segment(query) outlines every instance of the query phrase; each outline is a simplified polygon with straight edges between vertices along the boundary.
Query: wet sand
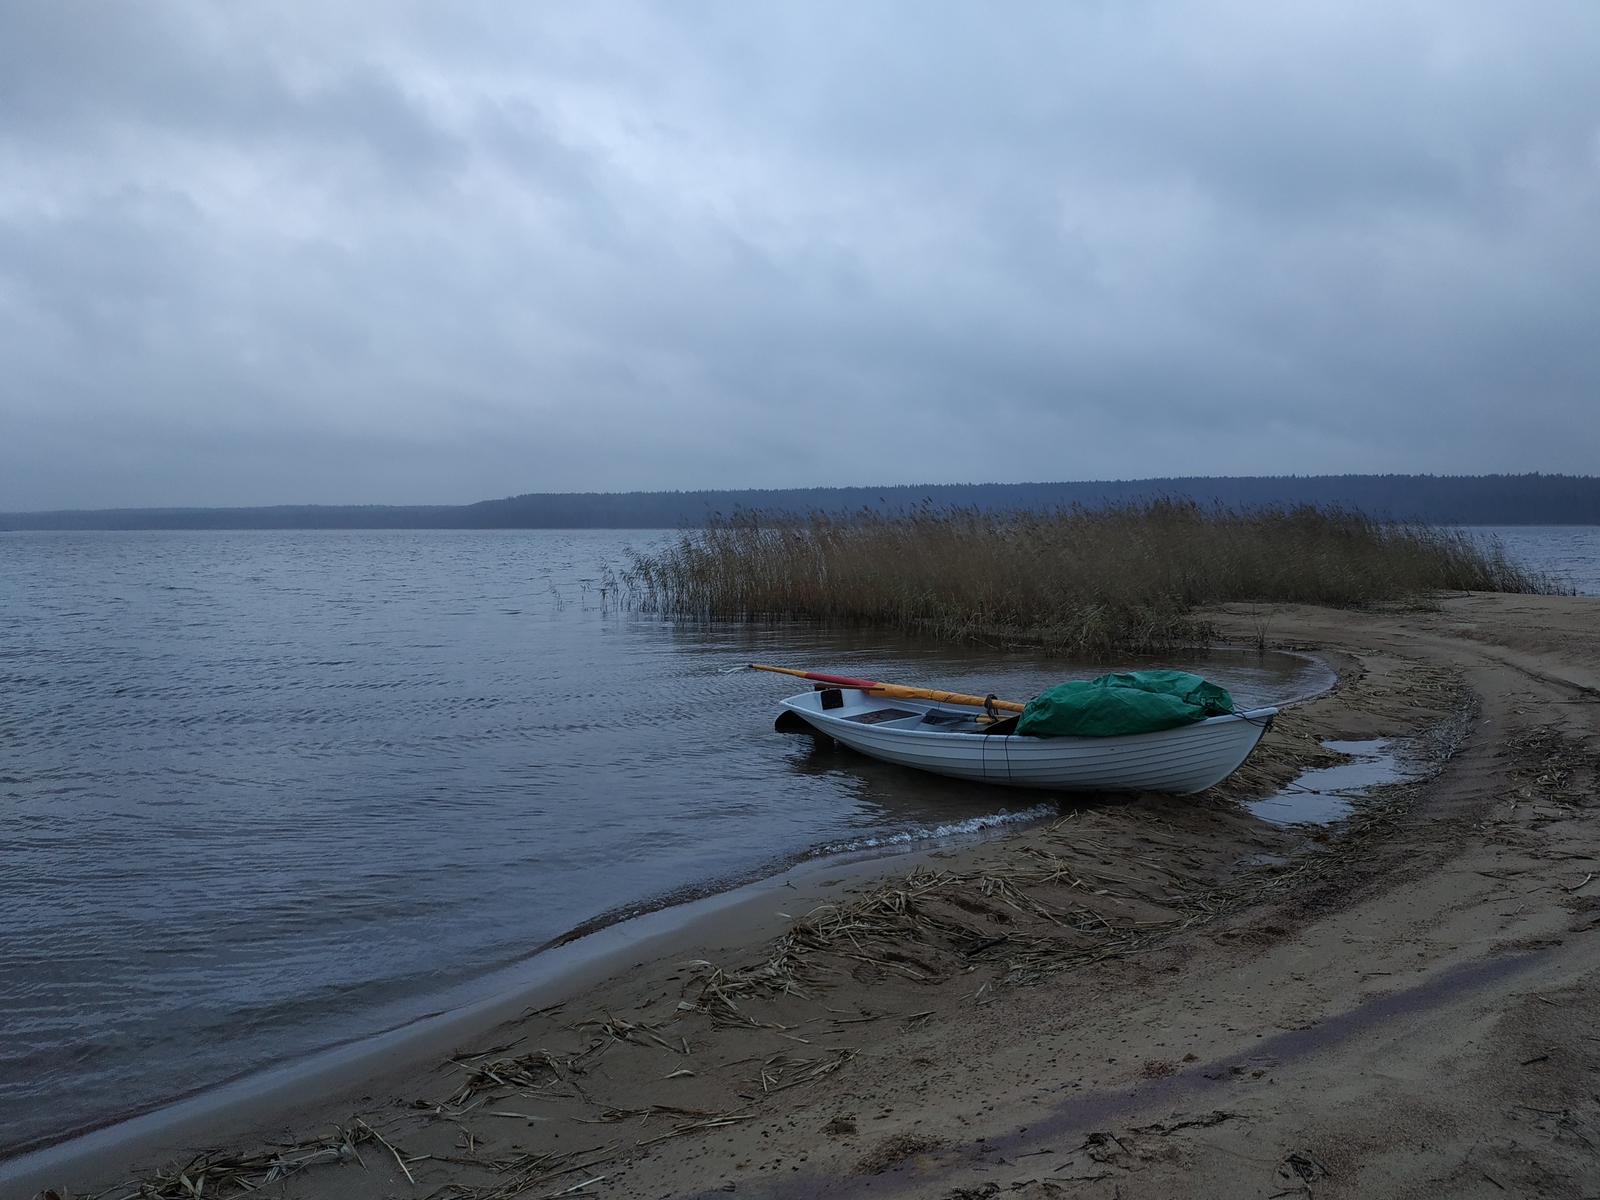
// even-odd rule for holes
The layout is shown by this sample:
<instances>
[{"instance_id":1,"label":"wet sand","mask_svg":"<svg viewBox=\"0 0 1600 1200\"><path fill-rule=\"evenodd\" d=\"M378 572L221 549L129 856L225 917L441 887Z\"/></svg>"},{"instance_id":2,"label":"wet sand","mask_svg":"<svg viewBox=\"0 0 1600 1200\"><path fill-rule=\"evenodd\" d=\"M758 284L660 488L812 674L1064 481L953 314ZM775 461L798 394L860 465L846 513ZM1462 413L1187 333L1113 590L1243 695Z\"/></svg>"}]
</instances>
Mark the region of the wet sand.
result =
<instances>
[{"instance_id":1,"label":"wet sand","mask_svg":"<svg viewBox=\"0 0 1600 1200\"><path fill-rule=\"evenodd\" d=\"M970 847L772 881L690 923L622 947L513 1001L461 1016L400 1047L85 1154L64 1148L27 1175L0 1175L0 1193L218 1194L303 1162L264 1190L286 1197L704 1196L1181 1197L1588 1195L1600 1188L1600 893L1600 599L1475 595L1445 599L1439 611L1274 610L1266 641L1322 654L1341 674L1336 691L1285 716L1228 788L1197 798L1144 797L1082 807L1057 822ZM1319 741L1406 737L1418 777L1374 791L1332 830L1268 825L1237 802L1337 759ZM1263 614L1238 609L1215 618L1238 641L1255 641Z\"/></svg>"}]
</instances>

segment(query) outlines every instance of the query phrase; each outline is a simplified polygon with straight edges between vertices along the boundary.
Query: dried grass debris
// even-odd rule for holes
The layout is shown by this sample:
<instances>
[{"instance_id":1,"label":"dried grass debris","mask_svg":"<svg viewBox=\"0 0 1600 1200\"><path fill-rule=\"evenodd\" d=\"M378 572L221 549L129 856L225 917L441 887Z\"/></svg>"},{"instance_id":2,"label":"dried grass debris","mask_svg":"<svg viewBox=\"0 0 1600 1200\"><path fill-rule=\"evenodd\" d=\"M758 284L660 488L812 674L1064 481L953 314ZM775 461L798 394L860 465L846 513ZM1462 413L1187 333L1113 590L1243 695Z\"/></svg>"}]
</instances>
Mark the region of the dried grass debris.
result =
<instances>
[{"instance_id":1,"label":"dried grass debris","mask_svg":"<svg viewBox=\"0 0 1600 1200\"><path fill-rule=\"evenodd\" d=\"M1554 725L1539 725L1521 730L1506 740L1504 752L1510 760L1510 773L1515 790L1513 805L1526 803L1535 809L1534 817L1560 818L1592 805L1600 798L1600 756L1584 738L1573 735Z\"/></svg>"},{"instance_id":2,"label":"dried grass debris","mask_svg":"<svg viewBox=\"0 0 1600 1200\"><path fill-rule=\"evenodd\" d=\"M780 1054L769 1057L761 1063L759 1077L749 1082L758 1083L763 1092L775 1092L806 1084L811 1084L829 1076L857 1057L859 1051L851 1046L827 1050L828 1058L799 1058L786 1054Z\"/></svg>"},{"instance_id":3,"label":"dried grass debris","mask_svg":"<svg viewBox=\"0 0 1600 1200\"><path fill-rule=\"evenodd\" d=\"M366 1166L357 1146L377 1139L376 1131L359 1119L350 1127L337 1127L325 1137L252 1152L214 1151L196 1155L185 1163L169 1165L136 1184L134 1190L123 1195L120 1200L201 1200L205 1197L227 1198L247 1194L314 1167L353 1163ZM396 1150L396 1160L405 1163Z\"/></svg>"},{"instance_id":4,"label":"dried grass debris","mask_svg":"<svg viewBox=\"0 0 1600 1200\"><path fill-rule=\"evenodd\" d=\"M606 1045L605 1039L596 1039L590 1046L578 1053L568 1055L556 1054L543 1048L514 1057L489 1059L483 1054L456 1057L449 1060L449 1064L467 1071L467 1078L461 1082L447 1103L446 1115L458 1115L475 1102L498 1093L517 1094L540 1099L563 1098L569 1092L552 1090L555 1084L568 1085L568 1091L578 1088L575 1079L588 1071L588 1060Z\"/></svg>"},{"instance_id":5,"label":"dried grass debris","mask_svg":"<svg viewBox=\"0 0 1600 1200\"><path fill-rule=\"evenodd\" d=\"M426 1200L513 1200L536 1188L574 1174L583 1174L613 1162L620 1156L621 1150L615 1142L566 1153L521 1154L504 1158L475 1161L472 1165L502 1176L500 1182L476 1187L458 1183L448 1183L429 1194ZM568 1194L596 1180L588 1177L582 1184L577 1184L548 1195Z\"/></svg>"}]
</instances>

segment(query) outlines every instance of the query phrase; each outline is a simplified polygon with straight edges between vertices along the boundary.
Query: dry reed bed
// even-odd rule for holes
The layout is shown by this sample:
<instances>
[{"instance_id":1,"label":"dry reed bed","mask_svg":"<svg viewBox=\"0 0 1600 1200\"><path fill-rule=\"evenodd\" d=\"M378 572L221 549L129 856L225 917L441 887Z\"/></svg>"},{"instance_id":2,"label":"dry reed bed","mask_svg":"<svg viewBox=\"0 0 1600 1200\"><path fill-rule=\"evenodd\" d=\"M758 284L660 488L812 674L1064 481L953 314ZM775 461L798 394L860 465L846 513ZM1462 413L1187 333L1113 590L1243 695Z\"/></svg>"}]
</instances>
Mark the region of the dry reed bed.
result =
<instances>
[{"instance_id":1,"label":"dry reed bed","mask_svg":"<svg viewBox=\"0 0 1600 1200\"><path fill-rule=\"evenodd\" d=\"M1102 508L1007 513L931 510L894 515L865 512L849 516L740 514L684 534L654 555L637 556L624 581L635 608L696 620L795 621L889 627L952 639L1031 642L1059 651L1084 654L1157 650L1207 641L1213 633L1192 611L1203 605L1227 602L1299 602L1352 606L1382 601L1420 601L1441 590L1546 593L1558 590L1549 579L1515 564L1496 543L1482 544L1460 531L1382 521L1362 514L1313 506L1233 511L1171 499Z\"/></svg>"}]
</instances>

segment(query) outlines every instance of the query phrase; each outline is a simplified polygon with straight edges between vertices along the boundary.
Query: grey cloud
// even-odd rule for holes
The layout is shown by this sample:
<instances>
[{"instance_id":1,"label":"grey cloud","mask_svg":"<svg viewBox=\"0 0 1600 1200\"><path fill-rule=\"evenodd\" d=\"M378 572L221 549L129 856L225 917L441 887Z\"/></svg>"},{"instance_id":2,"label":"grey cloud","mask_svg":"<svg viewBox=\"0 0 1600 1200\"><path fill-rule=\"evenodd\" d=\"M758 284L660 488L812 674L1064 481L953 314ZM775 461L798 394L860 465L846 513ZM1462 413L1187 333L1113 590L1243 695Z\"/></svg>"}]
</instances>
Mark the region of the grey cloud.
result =
<instances>
[{"instance_id":1,"label":"grey cloud","mask_svg":"<svg viewBox=\"0 0 1600 1200\"><path fill-rule=\"evenodd\" d=\"M1492 6L1053 5L917 6L371 4L82 6L10 4L0 22L0 508L122 504L467 500L515 491L1333 471L1592 470L1600 446L1593 323L1600 297L1600 83L1587 60L1600 17L1583 5L1550 7L1537 22Z\"/></svg>"}]
</instances>

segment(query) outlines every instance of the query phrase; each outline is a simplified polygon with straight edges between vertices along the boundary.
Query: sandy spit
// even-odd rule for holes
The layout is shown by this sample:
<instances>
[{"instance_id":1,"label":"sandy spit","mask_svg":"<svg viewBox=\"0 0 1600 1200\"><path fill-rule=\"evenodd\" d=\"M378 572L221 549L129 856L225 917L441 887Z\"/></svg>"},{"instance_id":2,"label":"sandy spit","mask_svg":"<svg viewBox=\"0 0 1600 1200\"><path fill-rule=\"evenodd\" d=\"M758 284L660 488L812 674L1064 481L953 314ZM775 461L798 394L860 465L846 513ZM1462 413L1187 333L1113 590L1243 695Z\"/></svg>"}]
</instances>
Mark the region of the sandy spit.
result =
<instances>
[{"instance_id":1,"label":"sandy spit","mask_svg":"<svg viewBox=\"0 0 1600 1200\"><path fill-rule=\"evenodd\" d=\"M627 1197L1150 1197L1582 1196L1600 1192L1600 599L1464 595L1429 611L1223 610L1212 616L1230 636L1319 652L1340 672L1336 691L1284 718L1230 789L1193 799L1144 797L1073 808L1060 821L964 849L773 881L708 916L593 961L562 984L438 1030L403 1054L380 1056L142 1136L0 1178L0 1195L196 1197L258 1191L276 1197ZM1325 831L1267 826L1237 802L1332 759L1318 739L1406 738L1420 777L1374 792L1343 825Z\"/></svg>"}]
</instances>

